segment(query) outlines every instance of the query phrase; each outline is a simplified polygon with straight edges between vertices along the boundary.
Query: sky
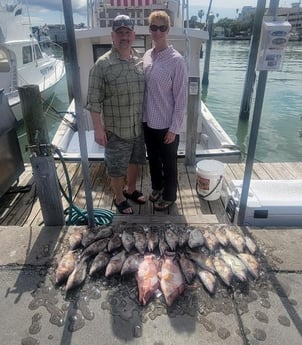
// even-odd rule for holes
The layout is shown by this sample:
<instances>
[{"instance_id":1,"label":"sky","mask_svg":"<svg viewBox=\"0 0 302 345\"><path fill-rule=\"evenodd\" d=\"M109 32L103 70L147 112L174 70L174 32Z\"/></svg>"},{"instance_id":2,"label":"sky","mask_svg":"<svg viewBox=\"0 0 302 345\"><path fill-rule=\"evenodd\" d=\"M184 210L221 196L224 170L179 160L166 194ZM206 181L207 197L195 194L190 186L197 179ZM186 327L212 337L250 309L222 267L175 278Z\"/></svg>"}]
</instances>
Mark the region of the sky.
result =
<instances>
[{"instance_id":1,"label":"sky","mask_svg":"<svg viewBox=\"0 0 302 345\"><path fill-rule=\"evenodd\" d=\"M60 24L64 23L64 18L62 6L62 0L23 0L23 4L28 4L28 11L30 15L32 25L55 24ZM243 6L251 6L256 7L257 3L257 0L212 0L212 11L215 15L218 13L220 18L236 18L236 8L240 12ZM73 20L75 24L86 23L86 6L87 0L71 0L74 15ZM207 14L209 0L189 0L190 8L190 17L193 15L197 15L198 10L202 9ZM289 1L281 0L279 2L279 7L289 7L294 0ZM269 7L269 0L266 0L266 7Z\"/></svg>"}]
</instances>

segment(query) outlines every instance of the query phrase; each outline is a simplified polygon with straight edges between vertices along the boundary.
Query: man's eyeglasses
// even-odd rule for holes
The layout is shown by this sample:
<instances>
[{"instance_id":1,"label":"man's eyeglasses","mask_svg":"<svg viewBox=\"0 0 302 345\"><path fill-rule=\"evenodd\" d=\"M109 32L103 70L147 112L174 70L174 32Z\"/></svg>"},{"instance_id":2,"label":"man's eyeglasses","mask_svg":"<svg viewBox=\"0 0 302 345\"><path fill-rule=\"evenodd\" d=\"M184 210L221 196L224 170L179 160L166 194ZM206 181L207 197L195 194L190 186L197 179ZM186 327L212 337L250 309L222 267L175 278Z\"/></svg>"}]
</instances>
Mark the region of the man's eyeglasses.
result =
<instances>
[{"instance_id":1,"label":"man's eyeglasses","mask_svg":"<svg viewBox=\"0 0 302 345\"><path fill-rule=\"evenodd\" d=\"M166 25L162 25L158 26L153 24L151 26L150 24L150 29L152 32L156 32L156 31L160 30L160 32L165 32L169 29L168 28Z\"/></svg>"}]
</instances>

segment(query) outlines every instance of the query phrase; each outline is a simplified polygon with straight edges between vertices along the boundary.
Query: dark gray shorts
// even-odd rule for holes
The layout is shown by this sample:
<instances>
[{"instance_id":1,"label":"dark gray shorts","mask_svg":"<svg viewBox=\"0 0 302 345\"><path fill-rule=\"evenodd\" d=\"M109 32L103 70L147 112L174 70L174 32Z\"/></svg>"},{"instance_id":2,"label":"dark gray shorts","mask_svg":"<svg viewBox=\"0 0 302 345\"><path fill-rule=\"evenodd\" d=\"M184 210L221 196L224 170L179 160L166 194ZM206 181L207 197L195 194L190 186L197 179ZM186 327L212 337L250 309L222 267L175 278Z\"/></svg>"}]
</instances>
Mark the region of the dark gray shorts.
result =
<instances>
[{"instance_id":1,"label":"dark gray shorts","mask_svg":"<svg viewBox=\"0 0 302 345\"><path fill-rule=\"evenodd\" d=\"M105 147L105 160L109 176L116 177L127 176L127 169L129 164L146 164L146 155L144 139L143 135L140 136L133 139L123 139L111 132L107 132L107 137L108 141Z\"/></svg>"}]
</instances>

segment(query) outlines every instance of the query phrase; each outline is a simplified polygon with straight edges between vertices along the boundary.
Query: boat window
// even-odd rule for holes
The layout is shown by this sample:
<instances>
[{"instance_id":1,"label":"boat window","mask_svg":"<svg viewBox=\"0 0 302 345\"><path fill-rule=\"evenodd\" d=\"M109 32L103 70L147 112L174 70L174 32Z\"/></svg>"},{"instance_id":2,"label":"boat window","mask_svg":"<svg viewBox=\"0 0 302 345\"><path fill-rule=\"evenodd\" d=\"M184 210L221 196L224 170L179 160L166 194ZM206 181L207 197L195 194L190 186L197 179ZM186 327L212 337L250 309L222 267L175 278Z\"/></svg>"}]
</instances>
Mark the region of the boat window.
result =
<instances>
[{"instance_id":1,"label":"boat window","mask_svg":"<svg viewBox=\"0 0 302 345\"><path fill-rule=\"evenodd\" d=\"M10 70L10 66L8 57L5 51L1 49L0 50L0 72L9 72Z\"/></svg>"},{"instance_id":2,"label":"boat window","mask_svg":"<svg viewBox=\"0 0 302 345\"><path fill-rule=\"evenodd\" d=\"M25 64L29 63L33 60L31 46L25 46L23 47L22 48L23 64Z\"/></svg>"},{"instance_id":3,"label":"boat window","mask_svg":"<svg viewBox=\"0 0 302 345\"><path fill-rule=\"evenodd\" d=\"M111 49L112 45L110 44L93 44L93 55L94 61L95 63L97 59Z\"/></svg>"},{"instance_id":4,"label":"boat window","mask_svg":"<svg viewBox=\"0 0 302 345\"><path fill-rule=\"evenodd\" d=\"M35 57L36 59L40 59L42 58L42 54L40 49L38 45L36 44L34 45Z\"/></svg>"}]
</instances>

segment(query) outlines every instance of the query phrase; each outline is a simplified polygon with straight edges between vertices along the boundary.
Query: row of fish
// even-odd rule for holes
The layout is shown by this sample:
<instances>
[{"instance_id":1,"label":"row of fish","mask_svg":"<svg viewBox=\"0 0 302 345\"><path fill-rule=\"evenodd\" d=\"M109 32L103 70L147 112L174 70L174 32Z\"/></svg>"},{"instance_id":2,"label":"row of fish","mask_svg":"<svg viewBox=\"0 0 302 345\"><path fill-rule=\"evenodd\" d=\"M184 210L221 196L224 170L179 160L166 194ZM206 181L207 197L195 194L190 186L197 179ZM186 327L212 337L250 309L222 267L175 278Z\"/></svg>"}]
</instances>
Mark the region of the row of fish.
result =
<instances>
[{"instance_id":1,"label":"row of fish","mask_svg":"<svg viewBox=\"0 0 302 345\"><path fill-rule=\"evenodd\" d=\"M59 262L56 271L56 283L61 284L66 281L66 291L81 285L85 279L88 272L90 276L103 272L106 277L116 274L124 275L134 273L137 281L139 294L139 302L144 306L159 288L163 292L167 305L171 305L184 290L186 284L191 284L197 276L209 292L214 293L219 278L229 287L234 277L243 282L248 281L248 274L255 278L259 277L259 264L254 255L257 247L251 239L225 227L216 228L215 232L208 229L188 228L179 230L174 224L167 224L159 231L154 227L145 227L144 231L122 227L116 232L110 227L102 227L93 232L85 228L72 234L69 238L70 249ZM226 251L230 243L233 253ZM244 248L248 248L248 252L244 252Z\"/></svg>"},{"instance_id":2,"label":"row of fish","mask_svg":"<svg viewBox=\"0 0 302 345\"><path fill-rule=\"evenodd\" d=\"M213 253L220 247L228 247L230 244L234 250L239 253L244 252L246 248L252 255L256 252L257 246L249 236L245 236L228 226L217 226L211 231L209 227L199 228L190 227L180 228L169 222L160 227L154 226L140 226L134 225L130 227L122 224L118 225L115 230L110 226L103 226L99 227L94 231L90 231L86 228L75 232L69 237L69 243L71 251L81 246L86 248L82 254L82 256L90 255L90 245L97 241L106 238L110 238L106 249L111 252L123 246L128 253L134 248L141 254L148 252L154 252L157 246L162 256L167 250L174 251L179 247L183 247L187 245L192 249L203 246Z\"/></svg>"}]
</instances>

